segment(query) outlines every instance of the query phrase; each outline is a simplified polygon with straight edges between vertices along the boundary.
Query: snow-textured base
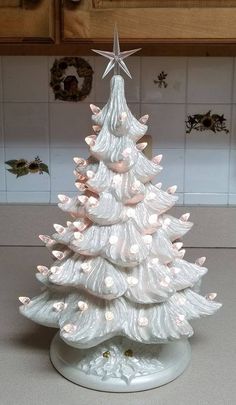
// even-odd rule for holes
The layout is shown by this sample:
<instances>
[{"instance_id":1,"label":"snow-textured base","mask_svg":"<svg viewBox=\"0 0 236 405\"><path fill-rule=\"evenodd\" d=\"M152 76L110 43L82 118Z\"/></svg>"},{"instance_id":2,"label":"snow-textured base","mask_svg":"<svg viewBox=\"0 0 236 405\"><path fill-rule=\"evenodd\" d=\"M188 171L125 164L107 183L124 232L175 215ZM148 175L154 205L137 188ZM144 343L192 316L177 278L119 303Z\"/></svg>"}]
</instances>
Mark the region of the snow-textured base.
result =
<instances>
[{"instance_id":1,"label":"snow-textured base","mask_svg":"<svg viewBox=\"0 0 236 405\"><path fill-rule=\"evenodd\" d=\"M173 380L183 373L190 361L191 357L191 352L190 345L187 339L160 345L147 345L133 342L123 337L115 337L93 348L80 350L72 347L62 341L58 332L52 341L50 351L50 356L52 363L59 373L69 380L79 385L95 390L111 392L127 392L142 391L158 387L167 383Z\"/></svg>"}]
</instances>

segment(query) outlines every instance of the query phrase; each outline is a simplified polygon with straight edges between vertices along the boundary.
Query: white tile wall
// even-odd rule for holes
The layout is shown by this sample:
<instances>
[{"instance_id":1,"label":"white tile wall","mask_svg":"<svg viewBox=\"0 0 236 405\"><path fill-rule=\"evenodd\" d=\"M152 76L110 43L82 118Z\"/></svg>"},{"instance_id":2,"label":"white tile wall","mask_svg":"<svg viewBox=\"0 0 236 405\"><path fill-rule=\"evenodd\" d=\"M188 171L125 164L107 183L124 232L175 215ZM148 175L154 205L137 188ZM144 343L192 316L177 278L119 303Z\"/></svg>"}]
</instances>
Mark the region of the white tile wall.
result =
<instances>
[{"instance_id":1,"label":"white tile wall","mask_svg":"<svg viewBox=\"0 0 236 405\"><path fill-rule=\"evenodd\" d=\"M6 136L5 139L5 146L8 148L17 148L15 147L23 148L34 147L47 148L49 140L49 129L48 108L47 103L23 103L8 103L8 102L4 104L4 124Z\"/></svg>"},{"instance_id":2,"label":"white tile wall","mask_svg":"<svg viewBox=\"0 0 236 405\"><path fill-rule=\"evenodd\" d=\"M215 57L202 57L196 58L189 58L188 69L188 84L187 101L190 103L231 103L233 73L233 58Z\"/></svg>"},{"instance_id":3,"label":"white tile wall","mask_svg":"<svg viewBox=\"0 0 236 405\"><path fill-rule=\"evenodd\" d=\"M231 142L231 148L236 149L236 104L232 104L232 125ZM235 89L235 93L234 93L236 96L236 86Z\"/></svg>"},{"instance_id":4,"label":"white tile wall","mask_svg":"<svg viewBox=\"0 0 236 405\"><path fill-rule=\"evenodd\" d=\"M0 191L0 203L6 203L7 201L7 195L6 191Z\"/></svg>"},{"instance_id":5,"label":"white tile wall","mask_svg":"<svg viewBox=\"0 0 236 405\"><path fill-rule=\"evenodd\" d=\"M184 182L183 184L184 176L184 149L153 149L154 156L160 154L164 154L162 159L161 164L163 168L162 172L154 179L155 183L162 182L163 186L162 188L165 189L173 185L178 185L177 192L183 192Z\"/></svg>"},{"instance_id":6,"label":"white tile wall","mask_svg":"<svg viewBox=\"0 0 236 405\"><path fill-rule=\"evenodd\" d=\"M68 102L64 104L62 103L51 103L49 107L50 117L50 124L51 146L53 148L57 147L66 148L78 148L81 144L85 147L85 137L92 134L92 130L91 111L88 103L70 103Z\"/></svg>"},{"instance_id":7,"label":"white tile wall","mask_svg":"<svg viewBox=\"0 0 236 405\"><path fill-rule=\"evenodd\" d=\"M49 76L47 58L43 56L25 56L21 57L17 56L2 56L3 84L3 91L4 101L15 102L48 102L48 78Z\"/></svg>"},{"instance_id":8,"label":"white tile wall","mask_svg":"<svg viewBox=\"0 0 236 405\"><path fill-rule=\"evenodd\" d=\"M153 143L153 147L158 148L183 149L185 142L185 104L141 104L141 115L149 114L148 129L148 134L152 135Z\"/></svg>"},{"instance_id":9,"label":"white tile wall","mask_svg":"<svg viewBox=\"0 0 236 405\"><path fill-rule=\"evenodd\" d=\"M228 193L228 187L229 155L228 150L213 150L192 149L186 150L185 171L185 192L188 193Z\"/></svg>"},{"instance_id":10,"label":"white tile wall","mask_svg":"<svg viewBox=\"0 0 236 405\"><path fill-rule=\"evenodd\" d=\"M145 57L134 56L127 59L127 64L134 79L125 78L127 102L133 114L138 117L146 113L150 115L148 133L153 139L153 155L163 153L163 172L154 180L163 182L163 189L177 183L178 204L211 205L236 204L236 82L234 78L236 74L236 66L234 58L225 58ZM74 185L74 156L89 156L84 138L92 133L90 103L95 103L101 107L108 101L110 77L101 78L107 61L100 57L86 57L94 71L92 91L88 97L81 102L67 102L56 100L50 87L50 70L55 58L43 56L1 56L0 61L0 202L58 203L57 194L64 193L72 197L77 191ZM209 110L213 113L224 114L230 134L220 133L215 134L211 131L196 131L186 134L185 121L189 114L204 113ZM25 158L31 161L38 155L49 167L50 175L32 174L16 179L15 175L9 173L4 162L9 159ZM159 87L154 81L162 70L167 74L167 88Z\"/></svg>"},{"instance_id":11,"label":"white tile wall","mask_svg":"<svg viewBox=\"0 0 236 405\"><path fill-rule=\"evenodd\" d=\"M229 185L229 192L232 193L236 193L236 149L232 149L230 155L230 168Z\"/></svg>"},{"instance_id":12,"label":"white tile wall","mask_svg":"<svg viewBox=\"0 0 236 405\"><path fill-rule=\"evenodd\" d=\"M186 65L187 59L183 57L176 58L166 57L146 57L141 59L141 100L146 103L150 102L155 103L185 103L186 81ZM158 75L163 71L168 74L165 80L167 87L160 87L154 83L154 80L158 80Z\"/></svg>"},{"instance_id":13,"label":"white tile wall","mask_svg":"<svg viewBox=\"0 0 236 405\"><path fill-rule=\"evenodd\" d=\"M61 193L76 190L74 183L75 183L75 177L73 171L75 168L75 164L72 158L76 156L87 158L89 154L87 148L82 148L78 146L77 148L52 148L51 153L51 191L57 191L57 195L60 191Z\"/></svg>"}]
</instances>

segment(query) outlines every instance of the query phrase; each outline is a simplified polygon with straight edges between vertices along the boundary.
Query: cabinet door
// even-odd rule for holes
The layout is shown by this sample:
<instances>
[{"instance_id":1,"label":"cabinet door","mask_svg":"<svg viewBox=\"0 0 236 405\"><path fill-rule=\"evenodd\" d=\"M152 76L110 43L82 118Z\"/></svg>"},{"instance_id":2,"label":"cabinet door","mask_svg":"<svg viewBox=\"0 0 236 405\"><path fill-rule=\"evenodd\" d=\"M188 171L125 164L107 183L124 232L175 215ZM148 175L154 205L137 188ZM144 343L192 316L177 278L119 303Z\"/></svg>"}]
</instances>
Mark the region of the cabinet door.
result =
<instances>
[{"instance_id":1,"label":"cabinet door","mask_svg":"<svg viewBox=\"0 0 236 405\"><path fill-rule=\"evenodd\" d=\"M12 42L16 43L29 42L53 42L54 38L54 0L0 0L0 43Z\"/></svg>"},{"instance_id":2,"label":"cabinet door","mask_svg":"<svg viewBox=\"0 0 236 405\"><path fill-rule=\"evenodd\" d=\"M117 23L120 37L129 43L150 43L167 42L187 43L196 42L200 43L231 42L235 41L236 35L236 0L76 0L63 0L62 19L63 23L62 32L62 37L64 41L72 41L83 42L88 41L105 42L112 38L113 34L114 24Z\"/></svg>"}]
</instances>

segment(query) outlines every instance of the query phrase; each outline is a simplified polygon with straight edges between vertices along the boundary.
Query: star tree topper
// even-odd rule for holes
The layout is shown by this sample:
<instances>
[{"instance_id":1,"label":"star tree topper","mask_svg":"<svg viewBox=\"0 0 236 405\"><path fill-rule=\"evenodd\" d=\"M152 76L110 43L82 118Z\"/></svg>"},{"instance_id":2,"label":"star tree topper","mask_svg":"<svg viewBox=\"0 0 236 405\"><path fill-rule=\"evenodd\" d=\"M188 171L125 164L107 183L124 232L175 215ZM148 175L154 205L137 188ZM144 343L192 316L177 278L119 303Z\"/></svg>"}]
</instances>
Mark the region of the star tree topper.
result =
<instances>
[{"instance_id":1,"label":"star tree topper","mask_svg":"<svg viewBox=\"0 0 236 405\"><path fill-rule=\"evenodd\" d=\"M132 77L126 65L123 60L124 59L136 52L140 50L141 48L120 52L119 36L118 35L117 27L115 27L114 31L113 48L113 52L91 49L95 52L109 59L110 61L108 64L102 77L103 79L110 71L110 70L114 68L114 74L119 74L119 69L121 68L131 79Z\"/></svg>"}]
</instances>

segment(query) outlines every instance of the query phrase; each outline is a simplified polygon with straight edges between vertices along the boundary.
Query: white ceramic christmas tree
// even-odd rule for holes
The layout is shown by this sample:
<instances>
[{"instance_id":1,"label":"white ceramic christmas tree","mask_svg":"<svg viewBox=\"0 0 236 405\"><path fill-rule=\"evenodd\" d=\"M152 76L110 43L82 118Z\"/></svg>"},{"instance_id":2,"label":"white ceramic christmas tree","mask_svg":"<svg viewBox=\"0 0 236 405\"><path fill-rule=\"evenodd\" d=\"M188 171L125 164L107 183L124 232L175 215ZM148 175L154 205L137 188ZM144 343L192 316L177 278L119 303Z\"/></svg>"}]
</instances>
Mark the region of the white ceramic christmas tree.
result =
<instances>
[{"instance_id":1,"label":"white ceramic christmas tree","mask_svg":"<svg viewBox=\"0 0 236 405\"><path fill-rule=\"evenodd\" d=\"M148 161L142 152L147 144L137 142L147 132L147 115L138 120L132 115L127 105L124 92L124 81L119 72L119 66L130 76L123 59L136 51L120 52L117 32L115 32L113 52L96 51L110 59L105 75L114 67L115 73L111 80L111 89L109 101L102 110L91 104L94 134L84 138L90 149L91 156L87 159L75 158L77 179L76 184L81 192L73 198L59 195L61 209L71 214L74 222L67 222L67 226L54 225L56 232L51 237L43 235L39 236L56 259L53 267L38 266L37 279L46 286L40 295L32 299L20 297L22 314L39 324L60 329L52 342L50 354L53 363L60 373L77 384L100 390L125 392L149 389L171 381L183 372L190 360L190 349L188 338L193 335L193 330L189 323L190 319L212 314L222 305L213 301L216 295L212 293L205 297L199 294L200 279L208 270L203 266L205 258L200 258L193 264L183 259L185 253L179 240L192 226L187 212L178 219L165 213L176 203L176 185L163 192L160 184L153 185L151 181L161 170L161 154Z\"/></svg>"}]
</instances>

